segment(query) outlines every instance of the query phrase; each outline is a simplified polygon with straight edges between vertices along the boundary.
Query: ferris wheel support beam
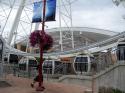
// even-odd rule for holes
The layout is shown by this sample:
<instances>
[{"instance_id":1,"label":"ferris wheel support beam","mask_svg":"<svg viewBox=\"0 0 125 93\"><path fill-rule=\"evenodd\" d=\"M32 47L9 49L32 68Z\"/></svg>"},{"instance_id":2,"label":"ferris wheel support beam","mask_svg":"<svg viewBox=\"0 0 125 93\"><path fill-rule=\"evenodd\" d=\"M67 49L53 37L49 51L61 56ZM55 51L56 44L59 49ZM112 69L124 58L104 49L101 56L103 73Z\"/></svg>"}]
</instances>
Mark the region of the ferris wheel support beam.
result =
<instances>
[{"instance_id":1,"label":"ferris wheel support beam","mask_svg":"<svg viewBox=\"0 0 125 93\"><path fill-rule=\"evenodd\" d=\"M65 41L63 40L67 40L69 43L69 47L73 49L74 49L74 38L73 33L74 35L73 31L72 26L73 28L72 17L72 4L71 0L58 0L59 6L59 20L60 34L60 38L59 43L61 51L63 51L67 48L64 47ZM65 26L69 29L68 30L64 32L63 30L62 32L62 27L66 27ZM70 37L70 41L69 39Z\"/></svg>"},{"instance_id":2,"label":"ferris wheel support beam","mask_svg":"<svg viewBox=\"0 0 125 93\"><path fill-rule=\"evenodd\" d=\"M71 29L71 33L72 43L72 47L74 50L74 33L72 29L73 25L72 18L72 13L71 2L69 2L70 8L70 19Z\"/></svg>"},{"instance_id":3,"label":"ferris wheel support beam","mask_svg":"<svg viewBox=\"0 0 125 93\"><path fill-rule=\"evenodd\" d=\"M61 48L61 51L63 51L63 47L62 40L62 35L61 24L62 26L61 21L61 1L59 0L59 21L60 33L60 39L59 44Z\"/></svg>"},{"instance_id":4,"label":"ferris wheel support beam","mask_svg":"<svg viewBox=\"0 0 125 93\"><path fill-rule=\"evenodd\" d=\"M14 20L11 30L9 34L8 40L7 41L9 45L10 45L13 38L14 33L16 30L18 26L22 12L24 8L25 2L27 0L21 0L20 5L17 11L17 13Z\"/></svg>"}]
</instances>

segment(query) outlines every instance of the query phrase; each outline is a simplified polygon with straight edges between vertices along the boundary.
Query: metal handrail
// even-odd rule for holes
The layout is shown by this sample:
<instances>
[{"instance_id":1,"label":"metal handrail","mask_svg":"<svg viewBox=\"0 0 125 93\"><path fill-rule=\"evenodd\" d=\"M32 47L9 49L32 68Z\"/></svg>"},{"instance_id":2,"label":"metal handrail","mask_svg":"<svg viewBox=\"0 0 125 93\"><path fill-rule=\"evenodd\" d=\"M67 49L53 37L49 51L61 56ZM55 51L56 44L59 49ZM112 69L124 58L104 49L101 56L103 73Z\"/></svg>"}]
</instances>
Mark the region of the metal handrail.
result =
<instances>
[{"instance_id":1,"label":"metal handrail","mask_svg":"<svg viewBox=\"0 0 125 93\"><path fill-rule=\"evenodd\" d=\"M44 53L44 56L56 56L60 54L61 55L69 54L77 52L80 52L82 50L86 50L92 48L97 47L102 45L105 46L109 43L113 42L113 41L117 42L120 38L124 38L125 36L125 31L123 32L122 32L116 35L111 37L111 38L98 42L94 43L90 45L86 46L71 50L67 51L58 52L50 53ZM38 58L39 54L34 54L23 52L14 48L13 48L6 44L6 47L5 52L8 53L8 52L14 54L28 56L37 56Z\"/></svg>"}]
</instances>

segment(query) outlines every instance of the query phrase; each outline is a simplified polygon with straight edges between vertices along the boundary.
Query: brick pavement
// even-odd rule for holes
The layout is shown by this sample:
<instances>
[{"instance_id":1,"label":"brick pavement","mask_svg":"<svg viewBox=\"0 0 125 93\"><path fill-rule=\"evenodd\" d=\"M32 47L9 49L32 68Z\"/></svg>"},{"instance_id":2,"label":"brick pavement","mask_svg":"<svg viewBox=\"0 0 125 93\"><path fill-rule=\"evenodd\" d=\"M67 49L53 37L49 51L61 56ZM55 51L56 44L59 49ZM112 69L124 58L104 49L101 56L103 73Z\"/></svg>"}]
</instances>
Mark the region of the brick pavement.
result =
<instances>
[{"instance_id":1,"label":"brick pavement","mask_svg":"<svg viewBox=\"0 0 125 93\"><path fill-rule=\"evenodd\" d=\"M44 92L41 92L35 91L35 88L33 88L30 87L30 83L33 81L30 79L18 77L15 77L11 75L10 75L6 77L7 82L8 82L12 85L11 87L1 88L0 89L0 93L84 93L84 91L88 88L86 88L83 86L74 85L68 84L57 83L47 82L44 83L45 88L46 88ZM34 86L36 87L38 85Z\"/></svg>"}]
</instances>

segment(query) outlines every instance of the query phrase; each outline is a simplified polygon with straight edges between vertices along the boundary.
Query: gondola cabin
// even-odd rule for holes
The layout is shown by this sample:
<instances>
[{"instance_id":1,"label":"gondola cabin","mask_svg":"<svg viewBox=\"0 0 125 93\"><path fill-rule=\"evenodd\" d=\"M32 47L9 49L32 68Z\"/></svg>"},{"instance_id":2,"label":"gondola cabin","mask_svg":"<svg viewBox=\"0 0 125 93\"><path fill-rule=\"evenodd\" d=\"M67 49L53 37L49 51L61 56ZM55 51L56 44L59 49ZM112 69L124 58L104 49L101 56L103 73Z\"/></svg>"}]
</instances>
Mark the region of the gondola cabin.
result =
<instances>
[{"instance_id":1,"label":"gondola cabin","mask_svg":"<svg viewBox=\"0 0 125 93\"><path fill-rule=\"evenodd\" d=\"M118 42L117 49L117 60L121 61L125 60L125 42Z\"/></svg>"},{"instance_id":2,"label":"gondola cabin","mask_svg":"<svg viewBox=\"0 0 125 93\"><path fill-rule=\"evenodd\" d=\"M60 68L61 70L61 67L62 63L58 60L45 60L43 64L43 73L46 74L52 74L52 75L56 73L56 71L57 73Z\"/></svg>"},{"instance_id":3,"label":"gondola cabin","mask_svg":"<svg viewBox=\"0 0 125 93\"><path fill-rule=\"evenodd\" d=\"M19 69L21 70L28 71L28 69L33 67L37 67L38 63L36 59L37 58L31 57L27 56L29 57L22 57L19 62Z\"/></svg>"},{"instance_id":4,"label":"gondola cabin","mask_svg":"<svg viewBox=\"0 0 125 93\"><path fill-rule=\"evenodd\" d=\"M75 73L80 74L84 73L85 72L90 72L91 70L91 65L94 59L94 57L89 55L79 55L74 58L73 66Z\"/></svg>"}]
</instances>

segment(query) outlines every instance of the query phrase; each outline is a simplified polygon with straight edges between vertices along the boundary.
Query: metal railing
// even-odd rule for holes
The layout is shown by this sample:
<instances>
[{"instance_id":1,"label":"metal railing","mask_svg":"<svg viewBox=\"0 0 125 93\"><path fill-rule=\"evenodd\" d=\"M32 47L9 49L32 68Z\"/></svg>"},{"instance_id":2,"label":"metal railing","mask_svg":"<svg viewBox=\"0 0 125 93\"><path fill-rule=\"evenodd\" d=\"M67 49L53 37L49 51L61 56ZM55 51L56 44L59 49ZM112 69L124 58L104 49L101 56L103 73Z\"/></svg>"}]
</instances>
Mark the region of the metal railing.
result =
<instances>
[{"instance_id":1,"label":"metal railing","mask_svg":"<svg viewBox=\"0 0 125 93\"><path fill-rule=\"evenodd\" d=\"M71 50L67 51L59 52L49 53L45 53L44 56L52 56L50 55L54 56L55 55L56 56L60 54L61 55L69 54L77 52L80 52L82 50L88 50L88 49L100 46L105 46L109 44L110 42L110 44L116 42L121 38L124 38L125 36L125 31L123 32L122 32L116 35L111 37L111 38L98 42L94 43L90 45L86 46ZM13 48L6 44L6 51L4 52L9 53L7 52L19 55L30 56L34 56L38 57L40 55L38 54L34 54L23 52L19 50Z\"/></svg>"}]
</instances>

